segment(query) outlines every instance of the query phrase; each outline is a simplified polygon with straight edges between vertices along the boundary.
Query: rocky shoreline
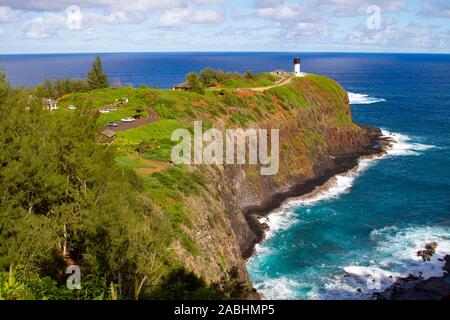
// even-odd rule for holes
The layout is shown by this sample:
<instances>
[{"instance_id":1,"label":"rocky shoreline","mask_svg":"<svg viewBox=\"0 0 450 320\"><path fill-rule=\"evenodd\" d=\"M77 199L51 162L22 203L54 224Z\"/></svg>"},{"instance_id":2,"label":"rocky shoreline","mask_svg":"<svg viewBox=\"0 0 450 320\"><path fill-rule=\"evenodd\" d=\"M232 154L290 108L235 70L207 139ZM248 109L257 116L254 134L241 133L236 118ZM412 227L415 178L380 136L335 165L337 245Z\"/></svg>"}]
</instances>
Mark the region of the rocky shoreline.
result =
<instances>
[{"instance_id":1,"label":"rocky shoreline","mask_svg":"<svg viewBox=\"0 0 450 320\"><path fill-rule=\"evenodd\" d=\"M450 255L448 255L443 259L446 263L443 268L444 272L444 277L433 277L426 280L412 275L398 280L391 286L383 292L374 294L374 298L378 300L450 300Z\"/></svg>"},{"instance_id":2,"label":"rocky shoreline","mask_svg":"<svg viewBox=\"0 0 450 320\"><path fill-rule=\"evenodd\" d=\"M291 200L311 193L323 186L334 177L355 169L358 165L360 159L374 157L382 156L391 145L393 141L389 138L383 136L380 129L372 127L365 127L370 136L370 144L358 152L333 155L334 167L325 171L322 175L314 179L292 186L288 191L276 194L271 197L270 201L266 201L266 205L251 208L247 210L246 217L248 224L256 237L242 254L244 259L248 259L255 254L256 245L264 241L265 235L269 228L267 224L260 222L260 219L268 215L283 206L283 204Z\"/></svg>"},{"instance_id":3,"label":"rocky shoreline","mask_svg":"<svg viewBox=\"0 0 450 320\"><path fill-rule=\"evenodd\" d=\"M280 208L286 203L294 199L311 194L322 187L326 187L327 183L334 177L355 169L358 165L360 160L366 158L373 158L383 156L391 148L394 141L389 138L383 136L380 130L376 128L367 128L370 133L371 145L360 152L343 154L334 157L335 165L334 169L325 171L325 173L319 177L298 185L293 186L289 191L275 195L271 200L272 204L253 208L252 212L246 214L246 218L251 229L258 237L252 244L251 249L243 253L245 259L248 259L255 254L255 245L264 241L266 232L270 229L268 225L260 222L260 219L265 217ZM443 268L444 276L440 277L433 277L426 280L416 276L410 275L405 278L401 278L383 292L374 293L373 298L377 300L450 300L450 254L440 261L447 262ZM259 292L258 295L263 298Z\"/></svg>"}]
</instances>

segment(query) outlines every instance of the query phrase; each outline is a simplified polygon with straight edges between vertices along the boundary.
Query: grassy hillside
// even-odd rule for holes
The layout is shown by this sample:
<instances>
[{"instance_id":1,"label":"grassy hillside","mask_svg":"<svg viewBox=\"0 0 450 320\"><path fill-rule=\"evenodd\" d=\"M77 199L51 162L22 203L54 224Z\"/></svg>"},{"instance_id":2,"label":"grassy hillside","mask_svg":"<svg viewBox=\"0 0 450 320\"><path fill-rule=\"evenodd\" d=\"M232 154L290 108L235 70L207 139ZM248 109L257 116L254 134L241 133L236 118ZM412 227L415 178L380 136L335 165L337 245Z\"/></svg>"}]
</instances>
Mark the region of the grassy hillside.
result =
<instances>
[{"instance_id":1,"label":"grassy hillside","mask_svg":"<svg viewBox=\"0 0 450 320\"><path fill-rule=\"evenodd\" d=\"M246 76L242 76L235 79L225 80L218 85L223 88L244 88L261 87L270 86L275 84L277 79L276 77L270 74L266 73L260 73L262 74L253 75L245 77Z\"/></svg>"}]
</instances>

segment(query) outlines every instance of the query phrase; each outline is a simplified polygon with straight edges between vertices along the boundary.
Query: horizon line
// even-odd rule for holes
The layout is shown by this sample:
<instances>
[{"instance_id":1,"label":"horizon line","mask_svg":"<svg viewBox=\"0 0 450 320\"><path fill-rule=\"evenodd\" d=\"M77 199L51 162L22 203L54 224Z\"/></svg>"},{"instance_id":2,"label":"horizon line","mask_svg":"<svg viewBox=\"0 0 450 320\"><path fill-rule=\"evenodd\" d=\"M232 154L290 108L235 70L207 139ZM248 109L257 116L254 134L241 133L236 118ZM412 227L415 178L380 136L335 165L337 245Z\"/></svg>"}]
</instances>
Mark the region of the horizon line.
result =
<instances>
[{"instance_id":1,"label":"horizon line","mask_svg":"<svg viewBox=\"0 0 450 320\"><path fill-rule=\"evenodd\" d=\"M78 51L72 52L33 52L11 53L0 53L0 56L13 55L54 55L89 54L158 54L181 54L212 53L210 54L219 53L287 53L285 54L311 53L324 54L322 53L335 54L406 54L435 55L450 55L450 53L442 52L413 52L391 51L264 51L256 50L254 51L109 51L87 52Z\"/></svg>"}]
</instances>

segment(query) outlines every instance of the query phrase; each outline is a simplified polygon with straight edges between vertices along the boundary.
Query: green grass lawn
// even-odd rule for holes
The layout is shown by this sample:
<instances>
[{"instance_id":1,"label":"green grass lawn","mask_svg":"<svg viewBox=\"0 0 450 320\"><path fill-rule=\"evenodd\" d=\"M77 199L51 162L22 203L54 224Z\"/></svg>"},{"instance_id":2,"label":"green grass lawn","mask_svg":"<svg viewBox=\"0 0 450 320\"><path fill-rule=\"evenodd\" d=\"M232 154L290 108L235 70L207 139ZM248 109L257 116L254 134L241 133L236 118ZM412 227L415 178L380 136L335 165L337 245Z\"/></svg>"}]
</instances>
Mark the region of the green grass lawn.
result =
<instances>
[{"instance_id":1,"label":"green grass lawn","mask_svg":"<svg viewBox=\"0 0 450 320\"><path fill-rule=\"evenodd\" d=\"M242 78L228 80L221 83L221 87L226 88L234 89L239 88L264 87L274 85L276 82L276 77L270 74L266 73L256 74L253 78L240 77Z\"/></svg>"},{"instance_id":2,"label":"green grass lawn","mask_svg":"<svg viewBox=\"0 0 450 320\"><path fill-rule=\"evenodd\" d=\"M143 168L148 169L155 169L155 167L150 165L146 162L139 158L131 155L123 155L125 156L120 156L116 159L119 164L135 169Z\"/></svg>"},{"instance_id":3,"label":"green grass lawn","mask_svg":"<svg viewBox=\"0 0 450 320\"><path fill-rule=\"evenodd\" d=\"M151 151L146 152L143 156L148 159L169 162L171 158L171 153L172 149L178 142L171 141L172 133L177 129L185 127L182 124L174 120L162 120L137 128L118 132L114 143L121 151L128 152L134 152L143 141L150 141L154 147Z\"/></svg>"}]
</instances>

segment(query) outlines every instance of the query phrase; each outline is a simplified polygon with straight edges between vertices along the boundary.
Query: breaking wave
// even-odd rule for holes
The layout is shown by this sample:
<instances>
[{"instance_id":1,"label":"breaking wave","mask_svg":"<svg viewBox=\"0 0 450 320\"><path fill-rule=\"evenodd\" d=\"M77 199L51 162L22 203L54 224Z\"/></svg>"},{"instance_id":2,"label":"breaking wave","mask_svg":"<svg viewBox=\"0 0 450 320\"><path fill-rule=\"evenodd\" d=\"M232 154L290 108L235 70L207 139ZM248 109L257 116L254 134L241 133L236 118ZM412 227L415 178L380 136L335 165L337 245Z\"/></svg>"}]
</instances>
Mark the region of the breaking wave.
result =
<instances>
[{"instance_id":1,"label":"breaking wave","mask_svg":"<svg viewBox=\"0 0 450 320\"><path fill-rule=\"evenodd\" d=\"M364 94L360 94L348 92L349 100L351 105L364 104L372 104L376 103L385 102L386 100L382 98L371 97L368 95Z\"/></svg>"},{"instance_id":2,"label":"breaking wave","mask_svg":"<svg viewBox=\"0 0 450 320\"><path fill-rule=\"evenodd\" d=\"M435 146L413 142L412 138L404 134L390 132L386 130L382 130L383 137L388 138L392 141L392 145L388 149L384 155L361 158L356 168L345 173L336 176L332 178L322 186L318 187L312 192L306 195L293 199L289 199L279 210L274 212L267 216L260 219L260 223L266 223L270 228L266 235L266 239L270 238L280 230L285 230L294 224L298 222L292 208L312 206L320 202L335 199L349 192L358 176L359 176L378 161L388 156L419 156L425 151L436 147Z\"/></svg>"},{"instance_id":3,"label":"breaking wave","mask_svg":"<svg viewBox=\"0 0 450 320\"><path fill-rule=\"evenodd\" d=\"M450 244L449 233L438 229L414 229L401 231L387 228L386 230L376 230L372 232L371 237L381 237L376 250L383 254L385 258L369 266L346 266L342 268L345 275L323 280L325 284L325 294L315 291L310 294L310 299L353 299L357 298L366 299L376 290L383 290L390 286L398 277L406 276L410 273L415 274L420 274L424 277L436 276L442 272L442 262L438 259L442 258L444 252L450 252ZM335 199L350 191L356 179L366 170L383 158L397 156L419 156L425 151L436 147L435 146L418 143L412 138L406 135L382 130L383 137L391 139L392 143L384 155L361 158L356 168L345 173L335 176L322 186L317 188L311 193L294 199L290 199L277 211L260 219L260 223L266 223L269 227L266 236L266 241L282 230L286 230L301 221L295 213L295 208L304 207L311 207L319 203ZM283 277L276 279L267 278L254 282L256 288L268 299L294 299L300 284L294 280ZM439 246L437 254L430 264L422 264L415 253L427 243L438 239ZM257 255L264 256L277 249L267 247L263 241L255 247ZM375 280L375 285L370 289L369 281ZM395 267L390 266L395 262L400 263ZM389 236L391 231L395 231L394 235Z\"/></svg>"},{"instance_id":4,"label":"breaking wave","mask_svg":"<svg viewBox=\"0 0 450 320\"><path fill-rule=\"evenodd\" d=\"M409 137L409 136L398 133L394 133L384 130L382 132L384 136L390 138L395 142L389 150L387 150L388 155L395 156L417 156L421 155L425 151L431 149L436 148L436 146L413 142L413 138Z\"/></svg>"},{"instance_id":5,"label":"breaking wave","mask_svg":"<svg viewBox=\"0 0 450 320\"><path fill-rule=\"evenodd\" d=\"M440 277L444 275L443 268L445 264L444 258L450 251L450 232L449 228L439 227L407 228L402 229L394 226L372 231L370 235L371 239L376 242L374 257L369 266L354 265L343 267L344 274L327 280L326 293L320 298L327 299L370 299L375 292L382 292L390 286L399 278L403 278L411 275L425 279L433 277ZM423 262L422 258L417 256L417 251L422 250L425 244L435 241L439 244L430 262Z\"/></svg>"}]
</instances>

